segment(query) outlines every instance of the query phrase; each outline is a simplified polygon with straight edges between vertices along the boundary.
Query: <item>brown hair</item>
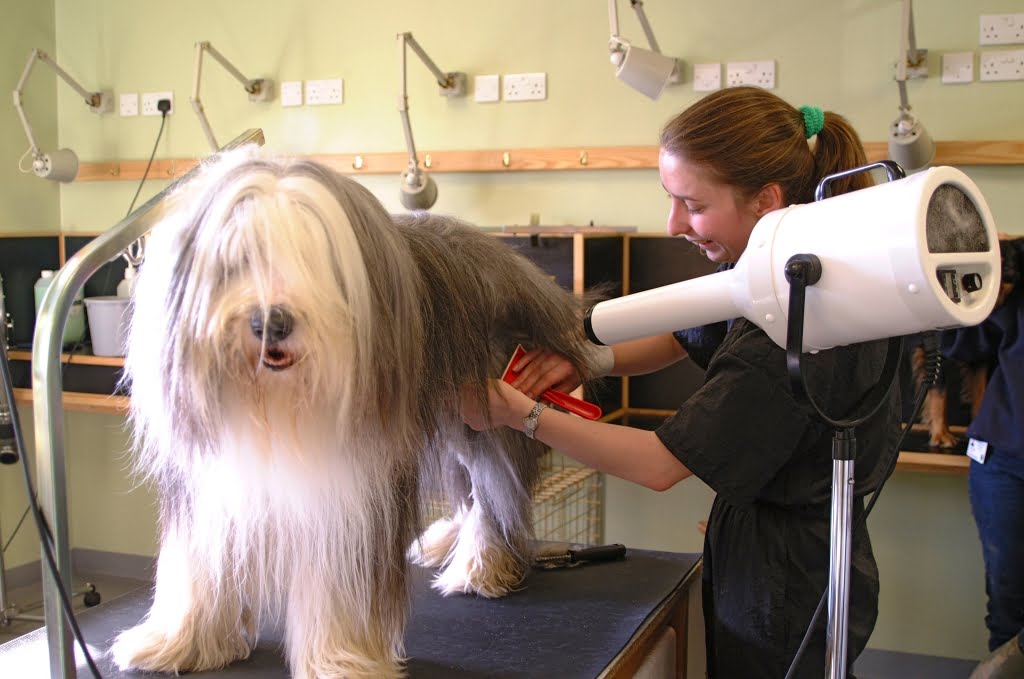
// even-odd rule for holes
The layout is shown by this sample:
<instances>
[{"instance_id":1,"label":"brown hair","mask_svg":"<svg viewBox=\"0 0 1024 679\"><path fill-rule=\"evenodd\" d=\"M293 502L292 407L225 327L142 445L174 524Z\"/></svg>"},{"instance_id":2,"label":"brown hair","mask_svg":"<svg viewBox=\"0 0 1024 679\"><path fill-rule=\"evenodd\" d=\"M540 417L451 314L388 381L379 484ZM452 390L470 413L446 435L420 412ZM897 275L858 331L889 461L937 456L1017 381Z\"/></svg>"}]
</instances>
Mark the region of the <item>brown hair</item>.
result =
<instances>
[{"instance_id":1,"label":"brown hair","mask_svg":"<svg viewBox=\"0 0 1024 679\"><path fill-rule=\"evenodd\" d=\"M786 204L812 202L817 183L827 175L865 165L867 161L861 141L850 123L843 117L830 111L824 113L824 125L818 133L812 150L806 139L803 113L777 96L757 87L732 87L710 94L686 109L667 123L661 132L660 143L663 150L702 167L709 179L735 187L740 197L751 198L767 184L780 184ZM843 193L872 185L870 173L865 172L830 183L829 195Z\"/></svg>"}]
</instances>

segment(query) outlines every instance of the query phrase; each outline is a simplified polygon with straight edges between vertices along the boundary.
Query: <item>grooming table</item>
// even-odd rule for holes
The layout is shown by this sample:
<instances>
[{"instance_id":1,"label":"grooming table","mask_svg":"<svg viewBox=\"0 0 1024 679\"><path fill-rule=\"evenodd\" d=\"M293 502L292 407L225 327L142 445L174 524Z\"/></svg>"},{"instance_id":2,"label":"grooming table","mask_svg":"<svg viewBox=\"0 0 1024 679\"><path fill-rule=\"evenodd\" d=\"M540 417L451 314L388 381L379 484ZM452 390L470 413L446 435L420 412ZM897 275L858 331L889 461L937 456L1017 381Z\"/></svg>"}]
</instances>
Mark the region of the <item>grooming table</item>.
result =
<instances>
[{"instance_id":1,"label":"grooming table","mask_svg":"<svg viewBox=\"0 0 1024 679\"><path fill-rule=\"evenodd\" d=\"M700 556L629 549L624 560L548 570L532 569L521 589L501 599L490 600L471 596L442 597L428 587L432 571L411 567L411 613L405 634L410 679L528 678L561 679L632 676L668 626L675 627L677 676L685 676L687 592L700 571ZM105 679L164 676L117 670L104 655L116 633L137 623L150 607L151 589L141 588L82 612L77 618ZM14 679L48 678L49 660L43 628L0 646L0 675ZM264 679L288 677L280 649L280 630L264 630L252 655L224 670L186 675L198 678L241 677ZM79 661L78 678L91 678L87 665Z\"/></svg>"}]
</instances>

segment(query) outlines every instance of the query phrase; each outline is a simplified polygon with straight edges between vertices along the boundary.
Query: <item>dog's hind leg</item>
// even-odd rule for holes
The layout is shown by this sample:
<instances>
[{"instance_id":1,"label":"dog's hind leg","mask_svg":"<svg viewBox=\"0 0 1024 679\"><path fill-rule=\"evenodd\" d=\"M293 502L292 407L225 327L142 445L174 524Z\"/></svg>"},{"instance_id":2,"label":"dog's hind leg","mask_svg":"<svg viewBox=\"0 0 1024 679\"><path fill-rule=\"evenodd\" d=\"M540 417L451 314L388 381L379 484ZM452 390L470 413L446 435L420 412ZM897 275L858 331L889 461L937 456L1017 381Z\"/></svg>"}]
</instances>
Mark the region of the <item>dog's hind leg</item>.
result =
<instances>
[{"instance_id":1,"label":"dog's hind leg","mask_svg":"<svg viewBox=\"0 0 1024 679\"><path fill-rule=\"evenodd\" d=\"M472 503L463 521L444 567L435 578L434 588L446 595L457 593L475 593L486 598L503 596L519 584L525 575L530 556L530 541L533 535L531 512L531 490L538 473L538 459L545 449L542 444L529 440L520 433L510 430L496 430L485 436L471 436L464 445L460 460L470 475Z\"/></svg>"},{"instance_id":2,"label":"dog's hind leg","mask_svg":"<svg viewBox=\"0 0 1024 679\"><path fill-rule=\"evenodd\" d=\"M436 520L413 542L408 551L409 560L416 565L428 568L436 568L443 565L469 512L472 501L470 479L466 470L458 461L458 453L448 449L431 448L428 458L433 464L424 465L427 477L422 504L435 506L444 502L448 508L447 514Z\"/></svg>"},{"instance_id":3,"label":"dog's hind leg","mask_svg":"<svg viewBox=\"0 0 1024 679\"><path fill-rule=\"evenodd\" d=\"M199 532L188 526L176 525L168 528L162 538L157 567L153 605L142 623L121 633L111 648L112 657L119 668L172 673L215 670L248 656L255 636L254 621L250 610L242 603L239 592L222 578L209 572L200 565L208 562L196 550L191 538Z\"/></svg>"},{"instance_id":4,"label":"dog's hind leg","mask_svg":"<svg viewBox=\"0 0 1024 679\"><path fill-rule=\"evenodd\" d=\"M442 517L434 521L413 543L408 552L408 556L411 562L417 565L428 568L435 568L441 566L445 561L459 534L461 528L470 510L469 504L459 502L453 509L451 515Z\"/></svg>"}]
</instances>

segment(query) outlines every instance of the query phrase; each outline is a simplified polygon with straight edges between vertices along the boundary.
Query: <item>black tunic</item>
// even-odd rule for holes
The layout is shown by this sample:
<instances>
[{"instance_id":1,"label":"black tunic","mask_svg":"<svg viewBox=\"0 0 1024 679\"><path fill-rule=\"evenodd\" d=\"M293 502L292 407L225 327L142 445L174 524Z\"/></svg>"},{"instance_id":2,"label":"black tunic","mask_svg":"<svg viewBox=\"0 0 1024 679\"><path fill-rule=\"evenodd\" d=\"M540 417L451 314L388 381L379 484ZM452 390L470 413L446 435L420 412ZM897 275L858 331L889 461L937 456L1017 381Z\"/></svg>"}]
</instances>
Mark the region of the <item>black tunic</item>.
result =
<instances>
[{"instance_id":1,"label":"black tunic","mask_svg":"<svg viewBox=\"0 0 1024 679\"><path fill-rule=\"evenodd\" d=\"M703 582L709 678L718 679L783 678L828 581L833 427L823 422L805 403L796 400L790 389L784 351L753 323L741 318L727 327L725 323L676 334L681 344L706 371L703 386L656 431L663 444L685 465L716 492L705 539ZM826 414L837 420L858 415L857 404L879 378L886 354L886 340L833 349L802 357L809 390ZM899 427L900 396L897 384L878 413L856 430L854 524L863 511L863 496L879 486L894 450ZM878 573L866 527L854 534L851 552L848 659L850 666L865 646L877 617ZM825 611L796 676L820 678L825 670Z\"/></svg>"}]
</instances>

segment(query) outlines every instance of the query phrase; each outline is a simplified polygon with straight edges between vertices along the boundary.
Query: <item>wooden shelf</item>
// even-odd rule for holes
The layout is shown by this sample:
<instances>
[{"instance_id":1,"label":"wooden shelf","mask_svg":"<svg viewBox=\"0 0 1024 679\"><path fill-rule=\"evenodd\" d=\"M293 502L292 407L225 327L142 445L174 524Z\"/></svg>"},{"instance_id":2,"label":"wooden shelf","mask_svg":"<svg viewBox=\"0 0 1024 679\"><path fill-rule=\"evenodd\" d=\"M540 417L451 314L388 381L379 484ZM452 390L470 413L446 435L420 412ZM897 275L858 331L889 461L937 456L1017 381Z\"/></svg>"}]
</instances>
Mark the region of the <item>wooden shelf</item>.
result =
<instances>
[{"instance_id":1,"label":"wooden shelf","mask_svg":"<svg viewBox=\"0 0 1024 679\"><path fill-rule=\"evenodd\" d=\"M901 451L895 469L904 471L950 473L957 474L966 474L969 468L970 460L967 456L956 454L932 453Z\"/></svg>"},{"instance_id":2,"label":"wooden shelf","mask_svg":"<svg viewBox=\"0 0 1024 679\"><path fill-rule=\"evenodd\" d=\"M967 456L961 454L906 451L901 451L897 461L896 470L903 471L966 474L969 468L970 460ZM635 416L645 418L665 418L671 416L676 411L656 409L628 408L616 411L602 418L602 421L613 422L625 416ZM950 428L955 433L964 434L966 428L954 426ZM911 426L915 430L921 430L922 425L916 424Z\"/></svg>"},{"instance_id":3,"label":"wooden shelf","mask_svg":"<svg viewBox=\"0 0 1024 679\"><path fill-rule=\"evenodd\" d=\"M124 357L107 357L88 354L75 353L69 357L69 354L61 354L61 364L99 365L103 366L120 367L124 365ZM23 350L11 350L8 354L11 360L31 361L31 351Z\"/></svg>"},{"instance_id":4,"label":"wooden shelf","mask_svg":"<svg viewBox=\"0 0 1024 679\"><path fill-rule=\"evenodd\" d=\"M129 398L125 396L83 393L79 392L65 392L63 401L65 410L78 412L116 414L123 414L127 412L129 405ZM18 402L25 403L33 403L34 399L32 389L15 388L15 397Z\"/></svg>"},{"instance_id":5,"label":"wooden shelf","mask_svg":"<svg viewBox=\"0 0 1024 679\"><path fill-rule=\"evenodd\" d=\"M657 169L658 146L617 146L613 147L533 148L421 152L419 156L424 167L431 172L498 172L613 169ZM989 140L985 141L937 141L934 165L1024 165L1024 140ZM407 168L409 158L406 152L313 154L306 157L327 165L344 174L399 174ZM77 182L141 179L145 171L146 161L115 161L81 163ZM148 176L159 179L172 179L182 176L198 164L199 159L169 159L154 161ZM888 158L887 142L866 142L864 146L870 162Z\"/></svg>"}]
</instances>

